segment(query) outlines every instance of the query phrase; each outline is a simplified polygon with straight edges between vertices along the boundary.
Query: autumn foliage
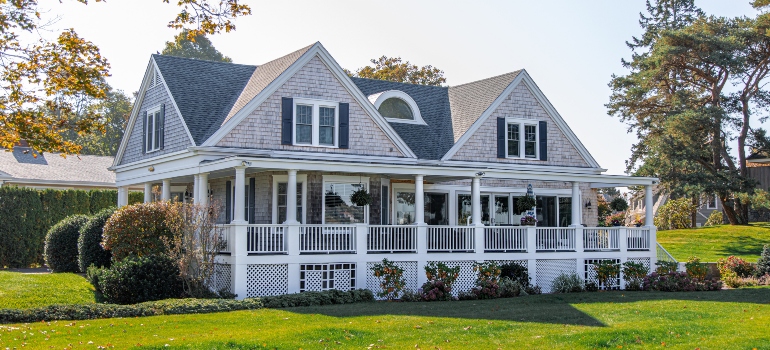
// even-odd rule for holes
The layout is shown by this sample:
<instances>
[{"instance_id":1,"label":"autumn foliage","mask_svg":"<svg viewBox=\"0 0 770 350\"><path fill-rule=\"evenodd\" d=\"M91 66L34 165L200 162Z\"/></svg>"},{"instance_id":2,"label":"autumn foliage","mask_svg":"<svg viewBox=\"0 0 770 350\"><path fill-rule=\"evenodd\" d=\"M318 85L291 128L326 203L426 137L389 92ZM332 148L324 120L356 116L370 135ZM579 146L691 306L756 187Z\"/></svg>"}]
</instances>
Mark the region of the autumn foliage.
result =
<instances>
[{"instance_id":1,"label":"autumn foliage","mask_svg":"<svg viewBox=\"0 0 770 350\"><path fill-rule=\"evenodd\" d=\"M117 210L105 224L103 235L103 247L112 252L113 261L119 261L129 256L140 256L159 255L167 253L167 248L164 242L173 238L172 232L167 224L167 215L170 209L171 203L163 201L163 202L142 203L123 207Z\"/></svg>"}]
</instances>

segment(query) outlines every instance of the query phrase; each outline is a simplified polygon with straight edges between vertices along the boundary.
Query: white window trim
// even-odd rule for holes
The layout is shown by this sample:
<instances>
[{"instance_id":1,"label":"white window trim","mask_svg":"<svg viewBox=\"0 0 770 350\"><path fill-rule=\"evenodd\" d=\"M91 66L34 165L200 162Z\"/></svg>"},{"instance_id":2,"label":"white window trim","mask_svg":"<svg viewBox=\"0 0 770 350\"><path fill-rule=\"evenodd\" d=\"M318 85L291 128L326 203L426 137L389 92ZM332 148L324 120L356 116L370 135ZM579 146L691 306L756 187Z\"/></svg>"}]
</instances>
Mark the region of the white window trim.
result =
<instances>
[{"instance_id":1,"label":"white window trim","mask_svg":"<svg viewBox=\"0 0 770 350\"><path fill-rule=\"evenodd\" d=\"M278 222L278 183L288 183L288 175L273 175L272 200L272 212L271 219L273 224L282 224ZM301 214L301 224L305 224L306 222L307 213L308 209L306 205L307 201L307 174L297 174L297 182L301 182L302 184L301 188L296 189L302 193L302 201L301 205L303 210Z\"/></svg>"},{"instance_id":2,"label":"white window trim","mask_svg":"<svg viewBox=\"0 0 770 350\"><path fill-rule=\"evenodd\" d=\"M714 200L712 201L710 196L706 196L706 209L718 209L718 198L714 193L713 198ZM715 204L715 206L712 206L712 204Z\"/></svg>"},{"instance_id":3,"label":"white window trim","mask_svg":"<svg viewBox=\"0 0 770 350\"><path fill-rule=\"evenodd\" d=\"M160 118L160 114L161 106L159 105L147 110L147 119L154 118L155 113L158 113L158 118L153 120L153 129L151 130L148 129L149 124L148 124L145 119L143 127L145 128L146 139L143 141L147 142L151 140L153 148L147 147L149 145L145 145L145 153L152 153L156 152L160 150L160 145L155 145L155 134L156 124Z\"/></svg>"},{"instance_id":4,"label":"white window trim","mask_svg":"<svg viewBox=\"0 0 770 350\"><path fill-rule=\"evenodd\" d=\"M325 211L326 207L325 192L326 182L335 183L356 184L361 183L365 184L368 192L371 193L371 186L369 177L350 176L332 175L323 175L322 184L321 191L322 189L322 212L321 214L322 224L326 224L325 219ZM369 218L370 206L366 205L364 211L364 224L369 224Z\"/></svg>"},{"instance_id":5,"label":"white window trim","mask_svg":"<svg viewBox=\"0 0 770 350\"><path fill-rule=\"evenodd\" d=\"M316 99L302 98L293 98L292 139L292 144L296 146L306 146L330 148L339 148L339 102ZM311 143L298 143L296 128L297 105L308 105L312 106L312 122ZM320 115L319 111L320 107L325 107L334 108L335 112L335 119L333 145L319 144Z\"/></svg>"},{"instance_id":6,"label":"white window trim","mask_svg":"<svg viewBox=\"0 0 770 350\"><path fill-rule=\"evenodd\" d=\"M418 106L414 100L405 92L397 90L390 90L368 96L368 98L373 104L377 110L385 100L392 98L398 98L406 102L412 111L414 119L412 120L393 118L384 118L389 122L411 124L427 125L427 124L422 117Z\"/></svg>"},{"instance_id":7,"label":"white window trim","mask_svg":"<svg viewBox=\"0 0 770 350\"><path fill-rule=\"evenodd\" d=\"M505 139L505 152L506 158L511 159L540 160L539 147L540 142L539 137L540 132L539 127L539 121L532 119L510 118L506 118ZM519 156L512 156L508 154L508 139L507 130L509 124L519 124ZM525 138L526 134L525 130L525 126L535 126L535 157L527 157L525 154Z\"/></svg>"}]
</instances>

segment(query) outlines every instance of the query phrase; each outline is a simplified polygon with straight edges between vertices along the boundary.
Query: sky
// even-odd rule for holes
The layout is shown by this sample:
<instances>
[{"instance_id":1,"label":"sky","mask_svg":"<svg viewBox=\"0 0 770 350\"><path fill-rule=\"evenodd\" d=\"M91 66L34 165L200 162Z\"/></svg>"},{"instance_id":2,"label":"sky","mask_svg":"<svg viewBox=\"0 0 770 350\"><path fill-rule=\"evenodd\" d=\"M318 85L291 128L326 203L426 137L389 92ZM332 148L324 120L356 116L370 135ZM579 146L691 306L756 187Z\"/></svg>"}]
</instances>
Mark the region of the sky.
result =
<instances>
[{"instance_id":1,"label":"sky","mask_svg":"<svg viewBox=\"0 0 770 350\"><path fill-rule=\"evenodd\" d=\"M623 174L635 138L617 118L608 116L606 107L611 91L607 85L613 74L625 74L620 58L629 58L631 53L624 42L643 33L638 23L639 13L646 10L644 0L538 1L513 0L503 1L270 1L240 0L251 6L253 14L236 20L236 31L210 37L216 48L236 63L258 65L318 41L322 43L340 65L353 71L368 64L370 59L382 56L398 56L420 66L429 64L442 69L449 85L458 85L521 69L525 69L601 166L610 174ZM167 5L160 0L112 0L84 5L71 0L40 0L44 17L60 17L51 27L51 31L74 28L80 36L97 44L112 66L109 84L130 94L138 89L151 55L162 50L166 41L171 41L176 31L165 26L177 13L176 0ZM731 17L756 15L748 0L696 0L696 4L708 14Z\"/></svg>"}]
</instances>

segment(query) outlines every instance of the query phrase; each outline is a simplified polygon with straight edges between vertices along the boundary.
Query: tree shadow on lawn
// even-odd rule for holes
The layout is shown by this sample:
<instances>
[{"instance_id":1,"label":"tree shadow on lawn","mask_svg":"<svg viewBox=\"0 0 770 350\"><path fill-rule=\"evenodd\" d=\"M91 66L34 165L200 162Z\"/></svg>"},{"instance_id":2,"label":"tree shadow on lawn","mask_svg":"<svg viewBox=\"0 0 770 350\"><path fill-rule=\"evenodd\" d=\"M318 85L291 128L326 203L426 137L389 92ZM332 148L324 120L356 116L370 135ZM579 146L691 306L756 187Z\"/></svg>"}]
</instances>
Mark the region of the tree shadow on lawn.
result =
<instances>
[{"instance_id":1,"label":"tree shadow on lawn","mask_svg":"<svg viewBox=\"0 0 770 350\"><path fill-rule=\"evenodd\" d=\"M319 314L335 317L379 316L388 315L436 317L471 319L500 320L541 323L579 325L597 327L606 327L604 323L576 308L571 304L598 303L607 303L606 312L613 313L613 304L646 301L657 301L674 300L716 302L732 302L770 304L770 288L754 288L752 289L726 290L715 292L632 292L620 291L589 293L561 294L553 294L489 300L409 303L405 302L386 302L364 303L340 305L288 308L283 310L303 314Z\"/></svg>"},{"instance_id":2,"label":"tree shadow on lawn","mask_svg":"<svg viewBox=\"0 0 770 350\"><path fill-rule=\"evenodd\" d=\"M719 255L723 255L726 257L732 255L741 257L746 256L760 256L764 245L770 243L767 239L758 239L754 237L749 237L743 236L733 240L725 245L723 249L718 249ZM750 262L756 262L755 260Z\"/></svg>"}]
</instances>

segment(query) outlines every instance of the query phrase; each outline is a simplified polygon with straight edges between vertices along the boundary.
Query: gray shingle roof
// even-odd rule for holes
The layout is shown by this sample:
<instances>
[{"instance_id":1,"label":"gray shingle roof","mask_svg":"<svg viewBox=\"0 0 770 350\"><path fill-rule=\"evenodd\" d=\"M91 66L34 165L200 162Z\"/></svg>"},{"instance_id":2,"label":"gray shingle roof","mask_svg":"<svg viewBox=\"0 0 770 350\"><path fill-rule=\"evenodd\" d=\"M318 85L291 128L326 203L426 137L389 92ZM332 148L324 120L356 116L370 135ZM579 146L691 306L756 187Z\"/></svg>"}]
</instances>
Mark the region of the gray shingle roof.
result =
<instances>
[{"instance_id":1,"label":"gray shingle roof","mask_svg":"<svg viewBox=\"0 0 770 350\"><path fill-rule=\"evenodd\" d=\"M448 88L443 87L419 85L361 78L350 78L366 96L389 90L397 90L405 92L416 102L422 117L427 125L408 124L395 122L389 123L393 128L420 159L438 160L453 146L452 121L450 115Z\"/></svg>"},{"instance_id":2,"label":"gray shingle roof","mask_svg":"<svg viewBox=\"0 0 770 350\"><path fill-rule=\"evenodd\" d=\"M252 65L245 65L207 61L161 55L152 55L174 99L196 145L200 145L220 127L239 95L257 67Z\"/></svg>"},{"instance_id":3,"label":"gray shingle roof","mask_svg":"<svg viewBox=\"0 0 770 350\"><path fill-rule=\"evenodd\" d=\"M63 157L54 153L38 154L35 159L32 149L25 147L15 147L13 152L0 151L0 173L4 173L15 179L40 180L54 182L81 182L115 184L115 174L107 169L113 162L113 157L84 155Z\"/></svg>"},{"instance_id":4,"label":"gray shingle roof","mask_svg":"<svg viewBox=\"0 0 770 350\"><path fill-rule=\"evenodd\" d=\"M456 86L449 87L449 101L453 125L454 139L456 143L460 138L481 115L502 93L513 81L522 70L517 71L477 81Z\"/></svg>"}]
</instances>

